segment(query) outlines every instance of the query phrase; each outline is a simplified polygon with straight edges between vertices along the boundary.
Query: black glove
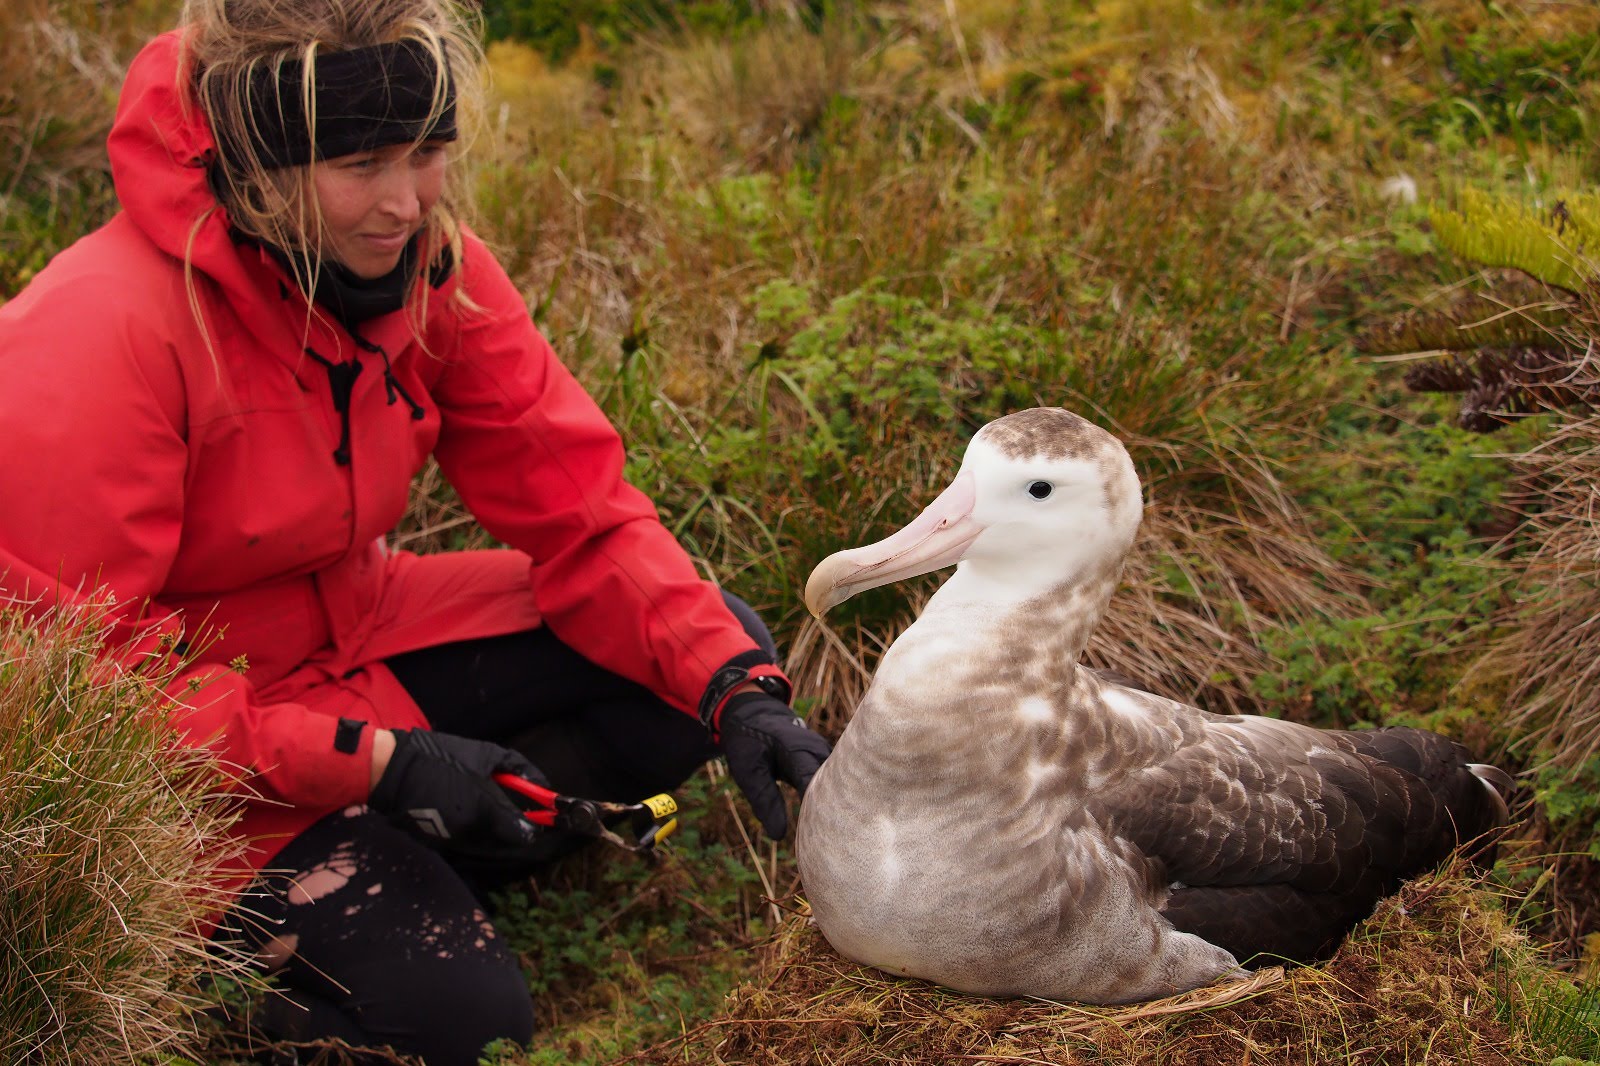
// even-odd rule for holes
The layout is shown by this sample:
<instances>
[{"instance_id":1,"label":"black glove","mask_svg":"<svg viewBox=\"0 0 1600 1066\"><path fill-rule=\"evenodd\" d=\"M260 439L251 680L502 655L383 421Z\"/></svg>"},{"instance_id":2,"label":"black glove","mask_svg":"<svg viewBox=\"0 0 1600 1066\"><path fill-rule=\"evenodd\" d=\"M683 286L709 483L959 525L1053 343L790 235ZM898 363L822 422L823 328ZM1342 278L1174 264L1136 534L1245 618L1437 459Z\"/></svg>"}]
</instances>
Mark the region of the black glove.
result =
<instances>
[{"instance_id":1,"label":"black glove","mask_svg":"<svg viewBox=\"0 0 1600 1066\"><path fill-rule=\"evenodd\" d=\"M731 774L761 822L766 835L779 840L787 834L788 820L785 805L776 783L781 778L802 794L831 750L827 741L808 727L785 702L764 693L741 693L729 699L720 716L720 740Z\"/></svg>"},{"instance_id":2,"label":"black glove","mask_svg":"<svg viewBox=\"0 0 1600 1066\"><path fill-rule=\"evenodd\" d=\"M541 828L528 821L504 790L490 779L494 773L508 772L548 786L547 778L530 762L517 752L492 743L424 729L396 729L394 754L369 796L369 805L430 840L442 849L478 852L501 850L512 853L532 845Z\"/></svg>"}]
</instances>

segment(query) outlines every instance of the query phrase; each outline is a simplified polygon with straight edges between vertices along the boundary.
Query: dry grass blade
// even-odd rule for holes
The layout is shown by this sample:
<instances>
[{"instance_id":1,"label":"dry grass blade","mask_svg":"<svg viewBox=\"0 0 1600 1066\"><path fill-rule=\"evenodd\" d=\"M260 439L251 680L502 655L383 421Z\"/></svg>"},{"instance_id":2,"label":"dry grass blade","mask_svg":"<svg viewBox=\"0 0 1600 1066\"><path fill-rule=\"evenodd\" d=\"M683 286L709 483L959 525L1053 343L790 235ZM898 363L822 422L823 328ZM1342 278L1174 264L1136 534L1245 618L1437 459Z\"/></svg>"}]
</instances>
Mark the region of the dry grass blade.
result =
<instances>
[{"instance_id":1,"label":"dry grass blade","mask_svg":"<svg viewBox=\"0 0 1600 1066\"><path fill-rule=\"evenodd\" d=\"M798 693L813 700L821 712L812 715L811 725L836 737L848 722L848 710L860 704L873 676L867 662L869 653L861 646L865 638L860 636L854 646L824 619L808 617L801 625L798 635L790 646L787 661L787 669Z\"/></svg>"}]
</instances>

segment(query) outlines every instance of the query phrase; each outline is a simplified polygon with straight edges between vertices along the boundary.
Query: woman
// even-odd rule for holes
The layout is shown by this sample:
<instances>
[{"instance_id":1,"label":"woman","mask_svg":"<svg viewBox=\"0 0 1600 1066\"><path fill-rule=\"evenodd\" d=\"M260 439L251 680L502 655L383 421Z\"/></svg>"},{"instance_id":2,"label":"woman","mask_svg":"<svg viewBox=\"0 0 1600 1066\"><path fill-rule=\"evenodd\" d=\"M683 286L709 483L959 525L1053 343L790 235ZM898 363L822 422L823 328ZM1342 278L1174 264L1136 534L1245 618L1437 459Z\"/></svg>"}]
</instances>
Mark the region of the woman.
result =
<instances>
[{"instance_id":1,"label":"woman","mask_svg":"<svg viewBox=\"0 0 1600 1066\"><path fill-rule=\"evenodd\" d=\"M488 1040L529 1038L533 1019L523 980L465 878L515 875L564 845L536 832L490 775L509 771L585 797L634 800L672 786L719 750L771 836L787 831L777 779L803 790L828 748L793 715L769 635L749 610L700 579L645 497L624 483L619 437L531 324L524 301L482 243L461 225L452 145L476 102L474 41L452 0L189 0L181 29L154 40L131 65L109 146L122 213L59 256L0 312L0 592L43 609L99 592L117 603L107 650L132 666L176 652L188 663L173 689L185 740L214 749L237 769L248 858L241 897L217 935L242 940L285 990L258 1021L270 1036L391 1047L437 1066L472 1062ZM483 526L511 548L420 557L385 550L382 537L401 517L411 479L431 454Z\"/></svg>"}]
</instances>

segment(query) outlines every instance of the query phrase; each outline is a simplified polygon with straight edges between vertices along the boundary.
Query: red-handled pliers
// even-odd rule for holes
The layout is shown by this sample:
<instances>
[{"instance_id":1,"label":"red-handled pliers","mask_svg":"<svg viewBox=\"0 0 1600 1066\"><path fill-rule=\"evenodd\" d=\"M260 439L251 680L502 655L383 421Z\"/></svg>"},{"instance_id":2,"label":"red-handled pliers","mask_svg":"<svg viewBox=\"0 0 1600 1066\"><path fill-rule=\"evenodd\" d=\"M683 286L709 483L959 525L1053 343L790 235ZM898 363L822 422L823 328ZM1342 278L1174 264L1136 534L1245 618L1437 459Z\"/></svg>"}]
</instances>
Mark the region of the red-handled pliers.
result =
<instances>
[{"instance_id":1,"label":"red-handled pliers","mask_svg":"<svg viewBox=\"0 0 1600 1066\"><path fill-rule=\"evenodd\" d=\"M493 776L495 782L521 799L532 803L531 808L524 803L524 816L533 823L567 832L596 837L628 851L654 859L654 847L677 829L677 804L671 796L661 793L634 805L567 796L515 774L501 773ZM612 826L626 823L636 838L630 841L615 831Z\"/></svg>"}]
</instances>

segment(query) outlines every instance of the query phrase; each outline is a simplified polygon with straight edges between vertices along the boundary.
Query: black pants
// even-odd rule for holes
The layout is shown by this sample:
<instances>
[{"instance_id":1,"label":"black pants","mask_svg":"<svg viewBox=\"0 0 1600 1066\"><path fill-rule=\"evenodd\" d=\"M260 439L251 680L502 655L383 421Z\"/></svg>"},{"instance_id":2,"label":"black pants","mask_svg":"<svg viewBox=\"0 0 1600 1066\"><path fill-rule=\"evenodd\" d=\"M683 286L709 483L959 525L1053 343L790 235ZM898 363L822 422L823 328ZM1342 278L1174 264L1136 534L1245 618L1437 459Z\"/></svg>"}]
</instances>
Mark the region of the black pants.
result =
<instances>
[{"instance_id":1,"label":"black pants","mask_svg":"<svg viewBox=\"0 0 1600 1066\"><path fill-rule=\"evenodd\" d=\"M284 992L268 998L250 1024L269 1040L300 1042L339 1039L355 1047L389 1047L435 1066L473 1066L483 1045L499 1038L526 1043L534 1029L532 1006L516 959L498 936L481 902L482 889L528 873L527 869L465 868L363 807L353 807L320 820L286 846L265 873L240 897L217 935L252 951ZM665 704L649 691L587 661L544 629L443 645L398 656L387 663L436 730L494 741L523 751L563 793L630 802L676 787L714 753L706 732L693 718ZM748 605L728 595L729 606L755 640L776 658L772 637Z\"/></svg>"}]
</instances>

